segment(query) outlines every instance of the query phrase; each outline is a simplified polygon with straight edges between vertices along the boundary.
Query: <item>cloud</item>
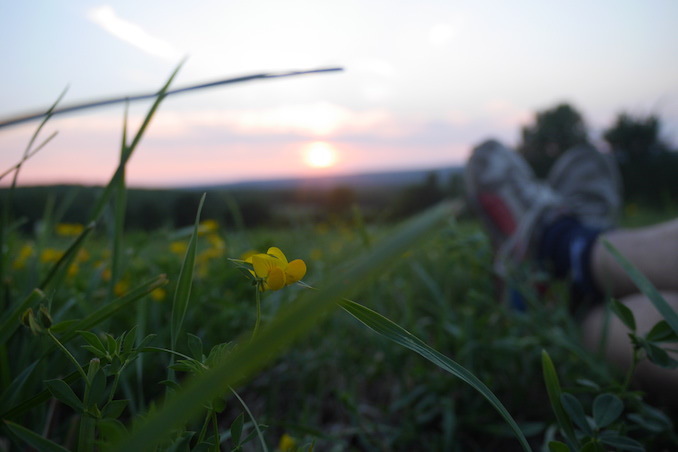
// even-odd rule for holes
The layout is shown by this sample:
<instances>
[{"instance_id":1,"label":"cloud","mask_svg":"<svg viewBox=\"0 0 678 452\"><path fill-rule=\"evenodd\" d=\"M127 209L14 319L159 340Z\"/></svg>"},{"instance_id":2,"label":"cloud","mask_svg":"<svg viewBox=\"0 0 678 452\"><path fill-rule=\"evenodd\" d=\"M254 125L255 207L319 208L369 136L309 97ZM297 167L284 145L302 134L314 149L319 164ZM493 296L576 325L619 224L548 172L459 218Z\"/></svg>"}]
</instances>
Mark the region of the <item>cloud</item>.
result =
<instances>
[{"instance_id":1,"label":"cloud","mask_svg":"<svg viewBox=\"0 0 678 452\"><path fill-rule=\"evenodd\" d=\"M183 57L181 53L169 43L148 33L140 26L134 23L119 17L110 5L104 5L91 9L88 13L88 18L93 22L117 38L134 46L146 53L166 60L174 62Z\"/></svg>"}]
</instances>

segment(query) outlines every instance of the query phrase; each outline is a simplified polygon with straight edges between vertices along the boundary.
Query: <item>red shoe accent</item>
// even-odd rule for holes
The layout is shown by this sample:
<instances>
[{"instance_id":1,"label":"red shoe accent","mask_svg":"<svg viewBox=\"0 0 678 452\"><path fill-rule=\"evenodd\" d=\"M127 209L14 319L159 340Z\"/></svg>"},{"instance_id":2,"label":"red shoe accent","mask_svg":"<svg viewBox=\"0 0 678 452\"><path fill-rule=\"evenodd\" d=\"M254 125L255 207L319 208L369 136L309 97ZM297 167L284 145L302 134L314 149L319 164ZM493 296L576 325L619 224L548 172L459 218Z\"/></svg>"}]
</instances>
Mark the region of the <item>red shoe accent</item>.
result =
<instances>
[{"instance_id":1,"label":"red shoe accent","mask_svg":"<svg viewBox=\"0 0 678 452\"><path fill-rule=\"evenodd\" d=\"M509 208L500 197L492 193L484 193L479 195L479 202L484 211L496 227L506 236L512 235L517 226L516 221L513 217Z\"/></svg>"}]
</instances>

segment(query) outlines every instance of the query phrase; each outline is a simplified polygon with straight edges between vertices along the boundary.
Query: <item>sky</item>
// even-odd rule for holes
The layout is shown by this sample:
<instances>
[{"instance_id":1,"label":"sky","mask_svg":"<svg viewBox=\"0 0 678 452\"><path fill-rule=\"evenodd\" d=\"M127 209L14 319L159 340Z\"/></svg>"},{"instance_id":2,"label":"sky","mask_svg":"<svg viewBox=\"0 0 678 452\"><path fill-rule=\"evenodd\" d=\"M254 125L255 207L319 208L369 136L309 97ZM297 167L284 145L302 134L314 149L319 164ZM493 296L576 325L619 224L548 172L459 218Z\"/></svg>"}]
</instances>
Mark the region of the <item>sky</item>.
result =
<instances>
[{"instance_id":1,"label":"sky","mask_svg":"<svg viewBox=\"0 0 678 452\"><path fill-rule=\"evenodd\" d=\"M678 2L672 0L569 0L563 3L538 0L420 0L293 0L199 0L188 2L145 0L0 2L0 121L28 112L45 110L67 89L60 106L109 97L157 92L182 60L173 88L250 74L341 67L344 71L238 84L170 96L164 100L126 169L129 186L160 187L444 167L463 164L474 144L493 136L512 146L519 144L521 127L534 121L534 114L567 101L583 115L595 141L622 111L637 115L657 114L662 120L662 137L675 145L678 141ZM22 166L18 185L61 183L105 184L114 172L119 158L124 118L123 104L53 117L42 130L38 141L58 132L49 143ZM0 129L0 174L20 161L39 121ZM135 132L151 103L138 101L129 107L128 134ZM0 184L8 185L12 176L4 176Z\"/></svg>"}]
</instances>

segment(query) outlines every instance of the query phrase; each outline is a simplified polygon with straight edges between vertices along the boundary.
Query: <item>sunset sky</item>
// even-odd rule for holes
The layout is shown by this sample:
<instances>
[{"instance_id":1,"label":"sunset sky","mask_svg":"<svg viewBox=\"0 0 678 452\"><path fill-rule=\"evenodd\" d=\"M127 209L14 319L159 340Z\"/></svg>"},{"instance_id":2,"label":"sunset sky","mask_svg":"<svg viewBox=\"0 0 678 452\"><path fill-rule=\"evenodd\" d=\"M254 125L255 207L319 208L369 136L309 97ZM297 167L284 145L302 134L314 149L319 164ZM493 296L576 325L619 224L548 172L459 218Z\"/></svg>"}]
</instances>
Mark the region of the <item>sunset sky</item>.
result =
<instances>
[{"instance_id":1,"label":"sunset sky","mask_svg":"<svg viewBox=\"0 0 678 452\"><path fill-rule=\"evenodd\" d=\"M172 2L154 0L101 2L78 0L63 2L40 0L29 2L3 2L0 6L0 120L48 107L68 85L62 105L115 96L141 94L158 90L181 60L187 57L173 88L248 74L340 66L343 72L252 82L167 97L128 167L129 186L169 186L403 169L427 169L463 163L472 145L492 135L512 145L518 143L520 126L531 121L534 112L568 101L583 114L596 140L622 110L635 114L657 113L663 121L663 137L676 145L678 139L678 2L672 0L615 0L551 2L536 0L497 1L313 0L283 1L236 0ZM42 138L57 130L55 139L22 167L20 185L71 182L103 185L115 171L123 127L123 105L54 117L46 126ZM0 129L0 173L18 162L38 122ZM131 107L130 130L135 130L150 103L144 101Z\"/></svg>"}]
</instances>

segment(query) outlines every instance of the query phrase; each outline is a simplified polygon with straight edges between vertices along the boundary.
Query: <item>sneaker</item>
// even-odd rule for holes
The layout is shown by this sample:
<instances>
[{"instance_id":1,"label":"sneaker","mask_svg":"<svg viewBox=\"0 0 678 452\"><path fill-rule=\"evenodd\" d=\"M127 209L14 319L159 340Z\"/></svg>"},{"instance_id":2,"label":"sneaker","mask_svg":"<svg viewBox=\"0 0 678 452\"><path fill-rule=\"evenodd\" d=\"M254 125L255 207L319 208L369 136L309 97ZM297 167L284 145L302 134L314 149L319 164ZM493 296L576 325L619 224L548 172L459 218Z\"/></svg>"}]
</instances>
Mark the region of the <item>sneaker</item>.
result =
<instances>
[{"instance_id":1,"label":"sneaker","mask_svg":"<svg viewBox=\"0 0 678 452\"><path fill-rule=\"evenodd\" d=\"M602 153L592 146L588 145L582 145L573 148L564 153L553 166L548 176L548 184L563 197L565 203L572 212L586 226L603 229L609 229L617 224L622 206L622 186L619 171L611 156Z\"/></svg>"},{"instance_id":2,"label":"sneaker","mask_svg":"<svg viewBox=\"0 0 678 452\"><path fill-rule=\"evenodd\" d=\"M488 140L474 149L465 169L464 177L467 196L471 205L482 220L490 234L491 240L496 250L495 269L500 276L506 277L510 265L519 263L528 257L533 257L535 244L538 240L542 225L556 217L563 208L562 197L549 186L537 180L532 170L520 155L494 140Z\"/></svg>"}]
</instances>

